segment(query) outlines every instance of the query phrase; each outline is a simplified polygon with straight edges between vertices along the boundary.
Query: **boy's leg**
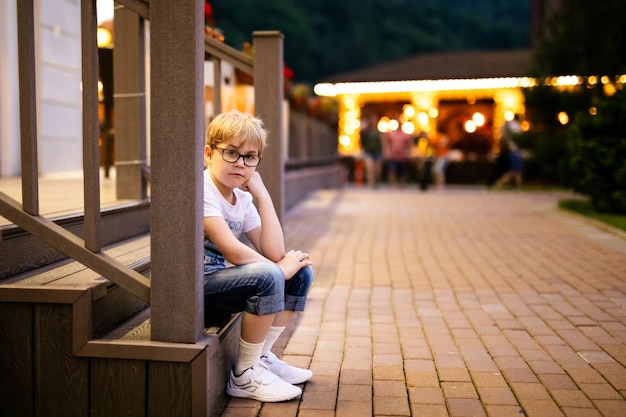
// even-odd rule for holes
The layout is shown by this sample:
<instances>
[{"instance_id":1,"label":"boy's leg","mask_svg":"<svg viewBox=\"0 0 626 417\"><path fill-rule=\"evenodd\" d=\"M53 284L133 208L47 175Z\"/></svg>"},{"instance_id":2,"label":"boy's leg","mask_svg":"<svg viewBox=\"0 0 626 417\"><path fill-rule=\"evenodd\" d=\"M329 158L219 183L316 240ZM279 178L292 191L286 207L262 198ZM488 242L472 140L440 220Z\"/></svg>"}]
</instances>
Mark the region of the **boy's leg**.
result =
<instances>
[{"instance_id":1,"label":"boy's leg","mask_svg":"<svg viewBox=\"0 0 626 417\"><path fill-rule=\"evenodd\" d=\"M205 310L210 314L212 310L236 312L243 310L239 354L234 368L230 375L226 390L229 395L236 397L249 398L265 402L283 401L292 399L303 394L301 389L281 379L261 360L261 356L269 328L276 313L284 309L284 276L280 267L270 262L260 262L217 271L205 276Z\"/></svg>"},{"instance_id":2,"label":"boy's leg","mask_svg":"<svg viewBox=\"0 0 626 417\"><path fill-rule=\"evenodd\" d=\"M276 357L270 350L284 329L286 325L294 315L296 311L303 311L305 306L306 297L313 281L313 271L311 267L305 267L299 271L296 275L286 282L285 289L285 310L276 314L273 323L269 330L263 352L262 360L268 367L271 371L285 381L294 384L299 384L309 380L312 376L311 370L299 368L289 365Z\"/></svg>"},{"instance_id":3,"label":"boy's leg","mask_svg":"<svg viewBox=\"0 0 626 417\"><path fill-rule=\"evenodd\" d=\"M239 374L256 363L260 359L269 329L275 317L275 313L284 310L284 279L282 271L277 265L269 262L260 262L241 266L224 269L205 276L204 290L205 294L205 312L208 316L213 311L236 313L243 310L240 344L240 353L234 371Z\"/></svg>"},{"instance_id":4,"label":"boy's leg","mask_svg":"<svg viewBox=\"0 0 626 417\"><path fill-rule=\"evenodd\" d=\"M257 363L265 351L264 347L266 343L266 337L272 321L274 319L274 315L257 316L244 311L242 318L241 333L239 347L239 354L236 361L234 371L236 375L241 375L244 371L253 366Z\"/></svg>"}]
</instances>

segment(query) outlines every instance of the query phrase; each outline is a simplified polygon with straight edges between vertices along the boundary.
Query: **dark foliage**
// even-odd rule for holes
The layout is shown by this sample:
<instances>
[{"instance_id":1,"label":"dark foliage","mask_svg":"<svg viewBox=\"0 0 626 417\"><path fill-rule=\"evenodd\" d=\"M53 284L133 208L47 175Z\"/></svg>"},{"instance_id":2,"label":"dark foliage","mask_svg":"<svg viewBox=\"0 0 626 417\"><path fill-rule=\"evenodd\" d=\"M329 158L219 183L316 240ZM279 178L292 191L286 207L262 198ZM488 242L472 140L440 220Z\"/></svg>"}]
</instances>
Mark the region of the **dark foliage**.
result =
<instances>
[{"instance_id":1,"label":"dark foliage","mask_svg":"<svg viewBox=\"0 0 626 417\"><path fill-rule=\"evenodd\" d=\"M285 63L295 71L296 80L300 82L315 82L326 76L424 53L460 50L480 50L529 47L528 0L513 1L503 0L331 0L301 0L297 1L279 0L212 0L216 26L223 30L226 43L238 49L251 40L252 32L258 30L280 30L285 36L284 49Z\"/></svg>"},{"instance_id":2,"label":"dark foliage","mask_svg":"<svg viewBox=\"0 0 626 417\"><path fill-rule=\"evenodd\" d=\"M568 131L569 168L572 175L572 185L575 190L589 196L594 209L600 212L608 212L626 214L626 91L620 90L615 95L598 99L596 103L597 114L580 113Z\"/></svg>"},{"instance_id":3,"label":"dark foliage","mask_svg":"<svg viewBox=\"0 0 626 417\"><path fill-rule=\"evenodd\" d=\"M528 140L539 164L556 166L560 176L561 183L589 196L595 209L600 211L626 213L626 99L626 91L617 89L614 77L626 73L626 31L624 27L626 4L623 0L609 0L590 2L582 0L563 0L562 9L557 13L547 10L547 18L541 36L533 49L533 75L540 77L575 74L583 76L609 75L607 86L599 83L559 92L549 87L533 88L525 91L528 120L533 124L532 140ZM561 111L567 112L572 123L562 127L557 121L556 114Z\"/></svg>"}]
</instances>

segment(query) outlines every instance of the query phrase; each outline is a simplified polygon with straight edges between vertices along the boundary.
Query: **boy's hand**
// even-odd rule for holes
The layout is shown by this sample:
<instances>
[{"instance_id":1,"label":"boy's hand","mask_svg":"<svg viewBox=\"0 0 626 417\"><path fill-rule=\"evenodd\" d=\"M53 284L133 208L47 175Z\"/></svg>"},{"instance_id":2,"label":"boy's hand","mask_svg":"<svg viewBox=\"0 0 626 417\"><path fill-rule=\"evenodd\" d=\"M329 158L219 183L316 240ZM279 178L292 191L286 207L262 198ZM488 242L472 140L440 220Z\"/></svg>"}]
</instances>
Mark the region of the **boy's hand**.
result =
<instances>
[{"instance_id":1,"label":"boy's hand","mask_svg":"<svg viewBox=\"0 0 626 417\"><path fill-rule=\"evenodd\" d=\"M250 192L250 193L254 198L258 198L268 193L266 188L259 173L255 172L250 178L241 188L242 190Z\"/></svg>"},{"instance_id":2,"label":"boy's hand","mask_svg":"<svg viewBox=\"0 0 626 417\"><path fill-rule=\"evenodd\" d=\"M299 250L291 250L286 253L285 257L277 263L281 268L284 273L286 281L287 280L291 279L299 270L306 266L311 266L312 262L308 253L303 252Z\"/></svg>"}]
</instances>

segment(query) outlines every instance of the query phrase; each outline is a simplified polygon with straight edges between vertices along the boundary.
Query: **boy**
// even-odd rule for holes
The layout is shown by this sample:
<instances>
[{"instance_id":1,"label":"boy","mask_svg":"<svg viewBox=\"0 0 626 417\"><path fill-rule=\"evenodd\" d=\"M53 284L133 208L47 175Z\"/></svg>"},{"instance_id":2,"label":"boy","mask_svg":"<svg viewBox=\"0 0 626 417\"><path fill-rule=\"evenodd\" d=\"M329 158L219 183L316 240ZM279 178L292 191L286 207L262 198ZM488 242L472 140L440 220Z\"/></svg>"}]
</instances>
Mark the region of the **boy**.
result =
<instances>
[{"instance_id":1,"label":"boy","mask_svg":"<svg viewBox=\"0 0 626 417\"><path fill-rule=\"evenodd\" d=\"M295 312L303 310L308 292L313 280L312 263L307 253L285 249L283 233L270 196L256 169L266 146L267 133L260 119L238 111L230 111L217 116L209 125L204 152L206 170L204 174L204 270L205 316L220 312L236 313L243 310L239 353L227 385L227 393L232 396L271 402L290 400L301 395L302 390L295 385L307 381L313 375L310 370L293 367L278 359L270 350ZM243 233L253 247L245 244L239 239Z\"/></svg>"}]
</instances>

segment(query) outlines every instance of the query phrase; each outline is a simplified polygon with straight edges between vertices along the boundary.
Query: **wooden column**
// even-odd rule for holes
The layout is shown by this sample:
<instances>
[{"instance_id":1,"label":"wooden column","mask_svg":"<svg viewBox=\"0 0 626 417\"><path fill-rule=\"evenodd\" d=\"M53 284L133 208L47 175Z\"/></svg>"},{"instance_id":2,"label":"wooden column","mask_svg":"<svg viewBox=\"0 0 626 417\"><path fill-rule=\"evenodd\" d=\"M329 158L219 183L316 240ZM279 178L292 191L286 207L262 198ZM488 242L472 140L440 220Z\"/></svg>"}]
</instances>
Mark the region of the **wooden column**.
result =
<instances>
[{"instance_id":1,"label":"wooden column","mask_svg":"<svg viewBox=\"0 0 626 417\"><path fill-rule=\"evenodd\" d=\"M203 94L204 24L202 0L176 0L150 2L150 35L151 167L151 256L152 260L151 275L152 284L151 300L152 312L151 340L185 343L194 343L201 337L203 329L203 277L202 178L203 166L202 151L204 127Z\"/></svg>"},{"instance_id":2,"label":"wooden column","mask_svg":"<svg viewBox=\"0 0 626 417\"><path fill-rule=\"evenodd\" d=\"M254 61L255 114L263 120L269 132L269 146L264 153L262 162L258 168L272 197L279 219L282 220L285 208L284 184L286 153L286 144L284 122L286 115L283 114L284 85L283 68L283 44L284 36L279 31L258 31L253 33Z\"/></svg>"},{"instance_id":3,"label":"wooden column","mask_svg":"<svg viewBox=\"0 0 626 417\"><path fill-rule=\"evenodd\" d=\"M100 179L99 123L98 110L98 55L96 35L97 25L97 17L95 0L81 0L81 46L82 68L83 148L84 196L84 233L85 247L94 252L99 252L101 248Z\"/></svg>"},{"instance_id":4,"label":"wooden column","mask_svg":"<svg viewBox=\"0 0 626 417\"><path fill-rule=\"evenodd\" d=\"M114 22L116 43L114 50L113 68L114 74L114 84L115 118L114 122L115 142L116 190L118 199L145 199L147 195L147 186L142 174L143 168L147 165L146 148L146 104L144 20L133 11L119 5L115 11L115 18Z\"/></svg>"},{"instance_id":5,"label":"wooden column","mask_svg":"<svg viewBox=\"0 0 626 417\"><path fill-rule=\"evenodd\" d=\"M38 176L37 127L36 98L36 69L33 0L24 0L17 3L18 54L20 105L21 168L22 180L22 202L23 210L32 215L39 215Z\"/></svg>"}]
</instances>

